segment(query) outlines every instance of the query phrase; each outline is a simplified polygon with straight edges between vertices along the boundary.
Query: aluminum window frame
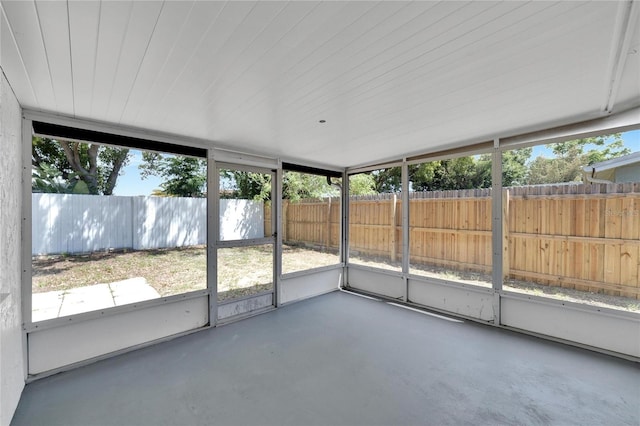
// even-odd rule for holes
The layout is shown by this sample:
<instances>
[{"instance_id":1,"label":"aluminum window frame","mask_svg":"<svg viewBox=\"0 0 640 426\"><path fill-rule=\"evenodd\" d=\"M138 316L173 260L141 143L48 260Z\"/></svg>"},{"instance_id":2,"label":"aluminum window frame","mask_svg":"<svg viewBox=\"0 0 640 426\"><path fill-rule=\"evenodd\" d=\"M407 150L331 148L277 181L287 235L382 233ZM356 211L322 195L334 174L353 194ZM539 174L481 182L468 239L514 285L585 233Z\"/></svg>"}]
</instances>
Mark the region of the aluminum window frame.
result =
<instances>
[{"instance_id":1,"label":"aluminum window frame","mask_svg":"<svg viewBox=\"0 0 640 426\"><path fill-rule=\"evenodd\" d=\"M187 146L195 149L204 154L203 159L208 157L207 150L202 143L185 137L185 143L177 136L151 132L142 132L125 128L121 129L100 123L53 115L27 110L23 110L22 123L23 163L22 184L23 199L22 208L22 303L23 330L25 337L32 332L60 327L73 323L88 321L152 307L165 305L200 297L212 297L209 285L209 272L207 268L207 287L200 289L169 296L84 312L34 322L32 316L32 239L32 172L31 168L32 140L34 136L53 137L50 135L34 132L33 125L34 121L91 132L97 132L121 137L145 140L151 143L157 142L163 146ZM99 143L105 146L131 148L125 145ZM93 141L71 138L73 142L90 143ZM174 154L163 150L143 149L148 151ZM207 237L207 266L209 262L208 256L210 241ZM209 232L209 223L207 223L207 235ZM209 216L209 207L207 207L207 216ZM207 164L207 175L210 168ZM61 139L64 137L52 136Z\"/></svg>"},{"instance_id":2,"label":"aluminum window frame","mask_svg":"<svg viewBox=\"0 0 640 426\"><path fill-rule=\"evenodd\" d=\"M280 195L278 198L278 227L277 232L279 244L280 255L279 260L279 279L293 278L345 267L344 255L345 247L343 241L344 220L343 216L345 202L343 195L345 185L344 170L341 171L323 168L316 166L310 166L295 162L282 162L281 175L278 181L279 186L278 189ZM338 234L338 259L336 263L294 271L284 273L282 264L283 256L283 225L282 221L283 217L283 191L282 186L284 177L287 172L294 172L302 174L340 178L342 182L339 193L340 200L339 207L340 208Z\"/></svg>"}]
</instances>

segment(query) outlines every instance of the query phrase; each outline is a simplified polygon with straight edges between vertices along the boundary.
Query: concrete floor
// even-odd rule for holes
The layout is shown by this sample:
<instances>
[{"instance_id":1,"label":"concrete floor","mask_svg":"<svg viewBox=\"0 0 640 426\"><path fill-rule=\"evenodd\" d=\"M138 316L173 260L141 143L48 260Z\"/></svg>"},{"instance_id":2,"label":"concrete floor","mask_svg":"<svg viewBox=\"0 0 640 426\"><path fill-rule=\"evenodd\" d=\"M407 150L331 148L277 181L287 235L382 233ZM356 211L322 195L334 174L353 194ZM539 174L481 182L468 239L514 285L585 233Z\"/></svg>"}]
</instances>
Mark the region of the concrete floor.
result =
<instances>
[{"instance_id":1,"label":"concrete floor","mask_svg":"<svg viewBox=\"0 0 640 426\"><path fill-rule=\"evenodd\" d=\"M367 425L484 425L513 424L640 425L640 364L469 322L452 322L345 293L335 292L226 326L194 334L31 383L25 389L12 425Z\"/></svg>"}]
</instances>

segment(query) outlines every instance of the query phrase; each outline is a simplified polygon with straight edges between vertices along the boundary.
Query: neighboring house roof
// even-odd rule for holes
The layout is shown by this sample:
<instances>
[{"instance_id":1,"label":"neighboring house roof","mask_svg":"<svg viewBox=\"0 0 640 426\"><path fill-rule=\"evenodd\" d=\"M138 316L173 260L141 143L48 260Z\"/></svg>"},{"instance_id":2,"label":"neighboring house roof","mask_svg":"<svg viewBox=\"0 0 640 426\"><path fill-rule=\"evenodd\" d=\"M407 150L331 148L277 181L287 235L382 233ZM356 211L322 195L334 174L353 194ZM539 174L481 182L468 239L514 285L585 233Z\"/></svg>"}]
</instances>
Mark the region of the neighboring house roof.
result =
<instances>
[{"instance_id":1,"label":"neighboring house roof","mask_svg":"<svg viewBox=\"0 0 640 426\"><path fill-rule=\"evenodd\" d=\"M583 167L583 172L585 176L585 181L597 183L602 181L611 182L615 182L616 170L621 167L628 166L636 164L640 165L640 151L634 153L590 165Z\"/></svg>"}]
</instances>

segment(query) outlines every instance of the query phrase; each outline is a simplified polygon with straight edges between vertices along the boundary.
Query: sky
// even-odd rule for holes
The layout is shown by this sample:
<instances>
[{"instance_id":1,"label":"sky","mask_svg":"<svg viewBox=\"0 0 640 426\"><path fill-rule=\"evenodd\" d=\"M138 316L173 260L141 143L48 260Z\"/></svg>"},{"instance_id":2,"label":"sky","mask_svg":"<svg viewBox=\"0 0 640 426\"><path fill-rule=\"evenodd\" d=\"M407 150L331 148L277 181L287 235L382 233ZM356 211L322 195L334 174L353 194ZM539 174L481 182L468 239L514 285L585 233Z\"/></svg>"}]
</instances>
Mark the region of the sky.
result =
<instances>
[{"instance_id":1,"label":"sky","mask_svg":"<svg viewBox=\"0 0 640 426\"><path fill-rule=\"evenodd\" d=\"M626 147L630 148L632 152L636 152L640 151L640 130L633 130L622 134L622 138L624 141ZM531 159L533 159L539 156L543 156L547 158L553 158L553 152L544 145L538 145L533 148Z\"/></svg>"},{"instance_id":2,"label":"sky","mask_svg":"<svg viewBox=\"0 0 640 426\"><path fill-rule=\"evenodd\" d=\"M159 189L162 182L161 178L151 176L143 180L140 175L138 167L142 160L141 152L136 150L131 150L132 155L128 164L124 169L123 173L118 179L117 184L114 190L114 195L125 196L136 196L140 195L145 196L150 195L154 189ZM622 136L626 146L634 152L640 151L640 129L628 132L624 132ZM538 156L542 155L548 158L554 157L552 153L544 144L533 148L533 152L532 159Z\"/></svg>"},{"instance_id":3,"label":"sky","mask_svg":"<svg viewBox=\"0 0 640 426\"><path fill-rule=\"evenodd\" d=\"M123 174L118 178L116 186L114 189L114 195L125 196L150 195L154 189L159 189L163 179L155 176L150 176L143 180L141 177L138 166L142 163L142 158L141 151L131 149L130 153L132 153L129 163L124 169Z\"/></svg>"}]
</instances>

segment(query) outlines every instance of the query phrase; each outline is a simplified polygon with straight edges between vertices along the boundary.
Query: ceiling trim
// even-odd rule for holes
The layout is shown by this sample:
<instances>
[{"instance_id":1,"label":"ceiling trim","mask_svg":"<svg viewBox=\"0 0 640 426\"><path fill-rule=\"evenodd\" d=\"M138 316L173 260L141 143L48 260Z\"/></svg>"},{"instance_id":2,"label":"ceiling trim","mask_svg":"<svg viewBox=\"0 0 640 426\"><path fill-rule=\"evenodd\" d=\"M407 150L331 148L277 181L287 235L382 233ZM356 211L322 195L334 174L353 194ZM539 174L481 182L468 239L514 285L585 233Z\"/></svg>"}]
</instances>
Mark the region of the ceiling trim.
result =
<instances>
[{"instance_id":1,"label":"ceiling trim","mask_svg":"<svg viewBox=\"0 0 640 426\"><path fill-rule=\"evenodd\" d=\"M487 141L457 148L433 152L426 154L410 157L407 158L407 163L412 164L421 163L427 161L435 161L441 159L448 159L468 156L491 152L494 147L494 141Z\"/></svg>"},{"instance_id":2,"label":"ceiling trim","mask_svg":"<svg viewBox=\"0 0 640 426\"><path fill-rule=\"evenodd\" d=\"M97 132L110 134L132 138L150 140L158 142L195 148L206 149L220 153L224 152L227 158L233 157L237 160L250 157L263 159L262 165L266 159L269 164L279 159L271 155L260 152L252 152L245 150L239 150L212 141L134 127L114 124L92 120L78 118L65 115L23 108L23 118L33 121L37 121L62 126ZM287 157L283 157L279 160L299 165L343 173L345 168Z\"/></svg>"},{"instance_id":3,"label":"ceiling trim","mask_svg":"<svg viewBox=\"0 0 640 426\"><path fill-rule=\"evenodd\" d=\"M30 120L44 122L64 126L99 132L109 133L128 137L144 139L199 148L211 148L212 142L199 139L145 129L107 123L93 120L82 119L64 115L27 109L23 109L23 117Z\"/></svg>"},{"instance_id":4,"label":"ceiling trim","mask_svg":"<svg viewBox=\"0 0 640 426\"><path fill-rule=\"evenodd\" d=\"M640 6L638 6L638 2L633 0L628 0L619 4L619 10L617 15L612 44L610 51L611 55L607 69L607 73L605 82L606 86L606 92L605 99L603 103L602 111L609 113L613 111L624 68L628 57L628 52L635 30L638 19Z\"/></svg>"},{"instance_id":5,"label":"ceiling trim","mask_svg":"<svg viewBox=\"0 0 640 426\"><path fill-rule=\"evenodd\" d=\"M379 163L366 166L350 168L347 168L346 172L349 175L359 174L382 169L386 169L396 167L400 167L404 164L404 160L395 160L397 161L383 163Z\"/></svg>"},{"instance_id":6,"label":"ceiling trim","mask_svg":"<svg viewBox=\"0 0 640 426\"><path fill-rule=\"evenodd\" d=\"M563 142L574 139L601 135L608 133L621 132L640 128L640 106L619 113L608 116L545 129L504 138L500 138L500 148L507 148L522 147L543 144Z\"/></svg>"},{"instance_id":7,"label":"ceiling trim","mask_svg":"<svg viewBox=\"0 0 640 426\"><path fill-rule=\"evenodd\" d=\"M124 136L116 134L78 128L49 123L40 121L32 121L32 127L34 134L46 137L59 138L67 140L88 143L94 142L98 144L103 144L126 148L131 148L195 157L206 158L208 151L204 148L192 147L173 143L159 142L152 139Z\"/></svg>"}]
</instances>

